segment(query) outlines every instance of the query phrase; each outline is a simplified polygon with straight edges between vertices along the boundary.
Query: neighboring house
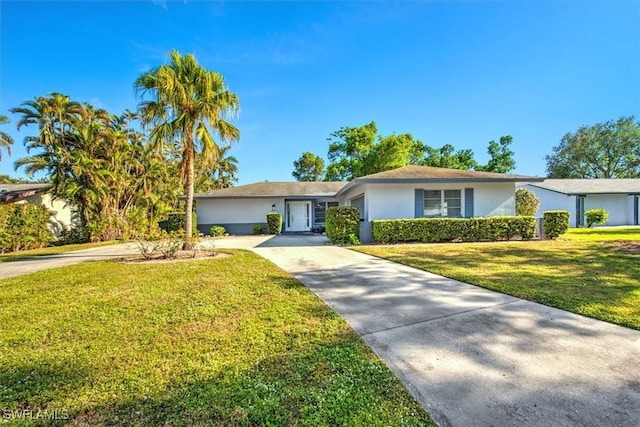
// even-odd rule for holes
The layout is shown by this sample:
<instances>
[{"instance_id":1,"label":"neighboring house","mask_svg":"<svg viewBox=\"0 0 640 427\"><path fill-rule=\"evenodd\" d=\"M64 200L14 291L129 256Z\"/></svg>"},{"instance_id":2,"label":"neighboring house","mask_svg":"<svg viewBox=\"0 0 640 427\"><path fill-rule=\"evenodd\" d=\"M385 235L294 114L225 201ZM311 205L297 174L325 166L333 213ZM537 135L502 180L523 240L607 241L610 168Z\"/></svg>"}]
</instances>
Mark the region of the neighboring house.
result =
<instances>
[{"instance_id":1,"label":"neighboring house","mask_svg":"<svg viewBox=\"0 0 640 427\"><path fill-rule=\"evenodd\" d=\"M609 214L609 220L605 225L636 225L640 223L639 216L640 179L546 179L542 182L532 183L519 183L517 187L522 187L532 191L538 198L541 204L536 216L542 216L543 211L554 210L567 210L570 214L570 226L575 227L585 226L585 211L591 209L606 209Z\"/></svg>"},{"instance_id":2,"label":"neighboring house","mask_svg":"<svg viewBox=\"0 0 640 427\"><path fill-rule=\"evenodd\" d=\"M361 237L363 241L370 240L371 220L384 219L428 217L462 217L508 215L515 215L515 183L519 181L536 182L544 179L533 177L420 166L407 166L401 168L361 177L349 182L265 182L224 189L195 195L199 230L207 234L211 225L223 225L231 234L249 234L254 224L265 224L266 213L274 210L283 214L284 222L283 232L310 231L323 224L326 207L337 206L359 206L362 222Z\"/></svg>"},{"instance_id":3,"label":"neighboring house","mask_svg":"<svg viewBox=\"0 0 640 427\"><path fill-rule=\"evenodd\" d=\"M53 185L45 183L31 183L27 184L0 184L0 204L17 203L22 203L39 204L44 206L52 212L50 226L53 233L59 236L64 229L72 228L77 222L77 216L75 211L67 202L56 199L54 200L49 191Z\"/></svg>"}]
</instances>

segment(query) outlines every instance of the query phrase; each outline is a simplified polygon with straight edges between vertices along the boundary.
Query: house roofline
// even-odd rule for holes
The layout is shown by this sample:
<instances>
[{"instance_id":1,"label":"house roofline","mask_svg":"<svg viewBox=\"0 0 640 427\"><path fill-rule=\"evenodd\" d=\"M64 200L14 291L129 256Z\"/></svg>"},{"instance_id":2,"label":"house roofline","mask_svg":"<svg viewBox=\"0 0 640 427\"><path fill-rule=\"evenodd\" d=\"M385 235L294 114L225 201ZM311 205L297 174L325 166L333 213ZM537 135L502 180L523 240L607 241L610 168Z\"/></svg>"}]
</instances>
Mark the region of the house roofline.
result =
<instances>
[{"instance_id":1,"label":"house roofline","mask_svg":"<svg viewBox=\"0 0 640 427\"><path fill-rule=\"evenodd\" d=\"M377 179L357 178L353 180L336 193L336 197L338 197L361 184L427 184L468 183L497 183L502 182L506 183L527 182L542 182L546 178L535 178L533 177L524 182L521 178L523 177L516 177L512 178L397 178Z\"/></svg>"}]
</instances>

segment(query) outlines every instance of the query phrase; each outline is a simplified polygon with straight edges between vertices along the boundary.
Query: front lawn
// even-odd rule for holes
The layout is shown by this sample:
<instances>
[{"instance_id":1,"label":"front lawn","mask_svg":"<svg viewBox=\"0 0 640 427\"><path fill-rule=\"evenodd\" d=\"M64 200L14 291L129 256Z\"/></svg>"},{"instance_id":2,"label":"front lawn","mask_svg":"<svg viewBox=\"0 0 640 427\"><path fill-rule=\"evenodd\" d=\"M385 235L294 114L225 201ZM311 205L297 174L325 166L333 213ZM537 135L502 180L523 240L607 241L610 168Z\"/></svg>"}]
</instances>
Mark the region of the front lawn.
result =
<instances>
[{"instance_id":1,"label":"front lawn","mask_svg":"<svg viewBox=\"0 0 640 427\"><path fill-rule=\"evenodd\" d=\"M583 228L571 228L559 238L565 240L594 241L619 240L623 240L640 241L640 226L634 226L630 227L605 227Z\"/></svg>"},{"instance_id":2,"label":"front lawn","mask_svg":"<svg viewBox=\"0 0 640 427\"><path fill-rule=\"evenodd\" d=\"M500 292L598 319L640 330L640 255L622 251L630 248L622 242L552 241L403 245L391 246L365 246L354 248L355 250Z\"/></svg>"},{"instance_id":3,"label":"front lawn","mask_svg":"<svg viewBox=\"0 0 640 427\"><path fill-rule=\"evenodd\" d=\"M252 252L234 251L231 257L197 261L149 264L108 261L82 264L0 281L0 405L6 418L20 413L57 415L59 424L90 425L396 425L435 425L383 363L368 348L347 324L295 279ZM35 425L55 423L41 418Z\"/></svg>"}]
</instances>

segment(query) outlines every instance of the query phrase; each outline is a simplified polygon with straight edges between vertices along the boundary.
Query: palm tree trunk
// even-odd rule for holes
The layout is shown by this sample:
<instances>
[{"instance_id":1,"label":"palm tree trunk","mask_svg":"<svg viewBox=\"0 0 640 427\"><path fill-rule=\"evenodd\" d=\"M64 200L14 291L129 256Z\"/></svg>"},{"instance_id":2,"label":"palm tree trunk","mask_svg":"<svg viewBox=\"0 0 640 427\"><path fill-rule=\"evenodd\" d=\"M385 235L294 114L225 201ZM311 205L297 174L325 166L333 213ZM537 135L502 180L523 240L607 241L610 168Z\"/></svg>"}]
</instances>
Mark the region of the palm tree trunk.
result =
<instances>
[{"instance_id":1,"label":"palm tree trunk","mask_svg":"<svg viewBox=\"0 0 640 427\"><path fill-rule=\"evenodd\" d=\"M185 230L185 237L184 250L192 250L192 214L194 190L194 151L192 145L192 135L187 134L187 153L186 166L187 170L186 183Z\"/></svg>"}]
</instances>

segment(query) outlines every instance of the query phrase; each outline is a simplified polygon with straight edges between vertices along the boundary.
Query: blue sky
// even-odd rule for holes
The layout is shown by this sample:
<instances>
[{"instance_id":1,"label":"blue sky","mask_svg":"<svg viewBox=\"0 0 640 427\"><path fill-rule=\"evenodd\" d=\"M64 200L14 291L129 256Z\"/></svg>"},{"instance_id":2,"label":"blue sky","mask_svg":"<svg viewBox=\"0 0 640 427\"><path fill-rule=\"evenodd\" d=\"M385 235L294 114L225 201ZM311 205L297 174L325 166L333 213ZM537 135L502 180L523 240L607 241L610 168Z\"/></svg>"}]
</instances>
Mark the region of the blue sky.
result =
<instances>
[{"instance_id":1,"label":"blue sky","mask_svg":"<svg viewBox=\"0 0 640 427\"><path fill-rule=\"evenodd\" d=\"M486 143L508 134L513 135L517 174L545 176L545 157L567 132L574 132L578 127L630 115L640 116L640 1L498 2L368 2L259 2L147 1L40 2L3 0L0 5L0 113L16 119L6 111L26 100L56 91L117 113L138 105L132 84L139 74L166 61L169 49L195 54L202 65L221 72L242 103L240 114L231 121L241 130L241 141L231 151L239 159L240 183L292 180L293 161L305 150L326 156L328 135L343 126L358 126L375 120L382 135L408 132L435 148L446 144L473 149L478 161L487 162ZM21 176L13 167L13 161L26 154L21 140L37 130L24 128L18 133L12 123L3 129L16 139L11 158L3 152L0 173Z\"/></svg>"}]
</instances>

